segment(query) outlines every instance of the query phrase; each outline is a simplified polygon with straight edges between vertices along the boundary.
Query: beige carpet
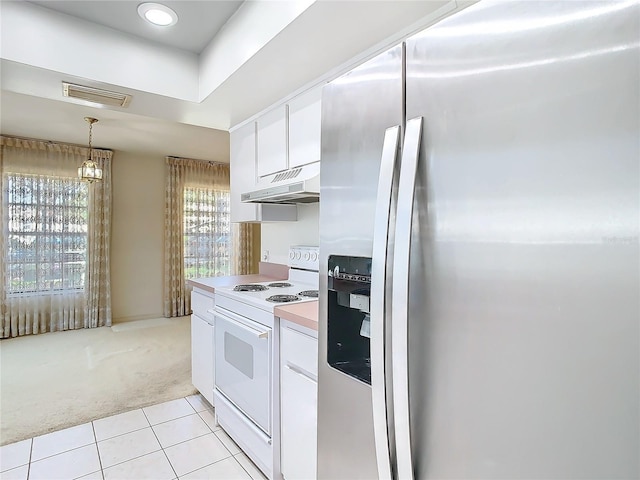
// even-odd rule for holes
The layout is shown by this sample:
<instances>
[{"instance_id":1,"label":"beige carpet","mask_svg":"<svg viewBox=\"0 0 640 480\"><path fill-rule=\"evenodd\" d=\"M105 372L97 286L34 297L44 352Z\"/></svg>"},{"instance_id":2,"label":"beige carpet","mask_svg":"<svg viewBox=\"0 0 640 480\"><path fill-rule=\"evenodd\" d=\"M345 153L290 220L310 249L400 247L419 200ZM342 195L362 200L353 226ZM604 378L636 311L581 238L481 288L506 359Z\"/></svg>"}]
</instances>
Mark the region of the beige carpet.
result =
<instances>
[{"instance_id":1,"label":"beige carpet","mask_svg":"<svg viewBox=\"0 0 640 480\"><path fill-rule=\"evenodd\" d=\"M191 383L190 317L129 322L107 327L41 334L0 340L0 446L129 410L186 396L197 392Z\"/></svg>"}]
</instances>

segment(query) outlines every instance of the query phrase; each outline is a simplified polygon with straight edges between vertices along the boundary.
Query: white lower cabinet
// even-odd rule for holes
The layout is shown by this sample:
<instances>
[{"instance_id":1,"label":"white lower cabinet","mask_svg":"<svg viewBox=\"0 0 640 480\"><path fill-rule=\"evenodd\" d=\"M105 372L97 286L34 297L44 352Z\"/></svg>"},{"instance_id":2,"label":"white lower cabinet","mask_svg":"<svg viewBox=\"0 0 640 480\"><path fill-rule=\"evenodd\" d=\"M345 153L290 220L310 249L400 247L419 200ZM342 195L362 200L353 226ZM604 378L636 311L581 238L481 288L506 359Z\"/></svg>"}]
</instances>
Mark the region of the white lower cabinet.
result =
<instances>
[{"instance_id":1,"label":"white lower cabinet","mask_svg":"<svg viewBox=\"0 0 640 480\"><path fill-rule=\"evenodd\" d=\"M191 339L192 363L192 383L209 403L213 406L214 374L214 336L213 315L206 310L212 309L214 304L214 298L192 291Z\"/></svg>"},{"instance_id":2,"label":"white lower cabinet","mask_svg":"<svg viewBox=\"0 0 640 480\"><path fill-rule=\"evenodd\" d=\"M285 480L304 480L316 478L317 453L317 339L298 331L281 325L280 360L281 408L281 471Z\"/></svg>"}]
</instances>

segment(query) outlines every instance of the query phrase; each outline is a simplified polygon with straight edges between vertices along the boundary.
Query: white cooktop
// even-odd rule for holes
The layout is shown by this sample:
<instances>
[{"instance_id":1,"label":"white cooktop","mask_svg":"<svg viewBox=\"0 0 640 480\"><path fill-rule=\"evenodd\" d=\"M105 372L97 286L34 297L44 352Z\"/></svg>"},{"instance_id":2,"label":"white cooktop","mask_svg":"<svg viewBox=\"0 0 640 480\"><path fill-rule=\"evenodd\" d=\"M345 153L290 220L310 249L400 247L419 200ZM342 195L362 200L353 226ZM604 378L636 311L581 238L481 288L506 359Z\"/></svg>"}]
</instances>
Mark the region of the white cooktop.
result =
<instances>
[{"instance_id":1,"label":"white cooktop","mask_svg":"<svg viewBox=\"0 0 640 480\"><path fill-rule=\"evenodd\" d=\"M318 271L319 261L319 250L317 246L290 246L289 253L289 276L287 280L276 280L268 282L262 282L252 283L252 285L266 285L267 290L254 292L250 291L234 291L236 285L217 287L214 293L232 301L225 301L225 309L235 311L233 301L259 308L265 311L273 313L275 307L285 305L317 300L317 297L308 297L299 295L299 293L308 290L319 290L319 275ZM274 295L290 295L299 297L296 301L282 302L274 302L265 300ZM269 286L269 284L284 282L292 284L286 287Z\"/></svg>"},{"instance_id":2,"label":"white cooktop","mask_svg":"<svg viewBox=\"0 0 640 480\"><path fill-rule=\"evenodd\" d=\"M236 301L250 305L271 312L278 306L317 300L317 297L308 297L300 296L299 293L306 290L318 290L318 285L319 279L318 272L299 270L291 268L288 280L276 280L268 282L262 282L252 283L252 285L263 285L267 287L267 290L254 292L248 291L234 291L235 286L220 287L216 288L216 296L220 295ZM265 300L273 295L293 295L298 297L298 300L290 302L273 302ZM283 282L290 283L292 286L284 287L269 286L269 284Z\"/></svg>"}]
</instances>

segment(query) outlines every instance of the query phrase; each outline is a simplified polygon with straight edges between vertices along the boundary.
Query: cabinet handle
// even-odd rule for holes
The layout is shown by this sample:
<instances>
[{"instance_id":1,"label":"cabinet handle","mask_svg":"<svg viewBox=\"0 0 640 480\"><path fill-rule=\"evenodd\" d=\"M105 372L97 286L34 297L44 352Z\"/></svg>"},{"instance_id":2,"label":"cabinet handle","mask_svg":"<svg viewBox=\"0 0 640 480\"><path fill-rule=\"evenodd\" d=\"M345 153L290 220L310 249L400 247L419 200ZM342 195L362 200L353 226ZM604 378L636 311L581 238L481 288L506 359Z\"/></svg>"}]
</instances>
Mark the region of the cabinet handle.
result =
<instances>
[{"instance_id":1,"label":"cabinet handle","mask_svg":"<svg viewBox=\"0 0 640 480\"><path fill-rule=\"evenodd\" d=\"M317 383L317 377L303 369L287 362L285 365L285 368L315 383Z\"/></svg>"}]
</instances>

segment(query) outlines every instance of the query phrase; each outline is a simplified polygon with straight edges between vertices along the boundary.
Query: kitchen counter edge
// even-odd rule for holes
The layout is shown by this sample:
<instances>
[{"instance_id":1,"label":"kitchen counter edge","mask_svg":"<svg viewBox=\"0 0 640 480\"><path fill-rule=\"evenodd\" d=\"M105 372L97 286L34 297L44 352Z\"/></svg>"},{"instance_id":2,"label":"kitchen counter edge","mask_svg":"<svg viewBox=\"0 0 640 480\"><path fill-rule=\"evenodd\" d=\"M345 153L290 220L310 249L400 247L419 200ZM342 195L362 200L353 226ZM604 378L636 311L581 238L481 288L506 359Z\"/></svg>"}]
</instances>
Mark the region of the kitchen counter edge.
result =
<instances>
[{"instance_id":1,"label":"kitchen counter edge","mask_svg":"<svg viewBox=\"0 0 640 480\"><path fill-rule=\"evenodd\" d=\"M274 315L280 318L317 331L318 329L318 300L299 303L295 303L290 305L276 306L274 310Z\"/></svg>"},{"instance_id":2,"label":"kitchen counter edge","mask_svg":"<svg viewBox=\"0 0 640 480\"><path fill-rule=\"evenodd\" d=\"M287 279L289 267L285 265L277 264L266 262L260 262L258 274L241 275L214 277L208 277L189 279L185 282L191 286L211 293L215 293L215 288L247 283L267 282Z\"/></svg>"}]
</instances>

